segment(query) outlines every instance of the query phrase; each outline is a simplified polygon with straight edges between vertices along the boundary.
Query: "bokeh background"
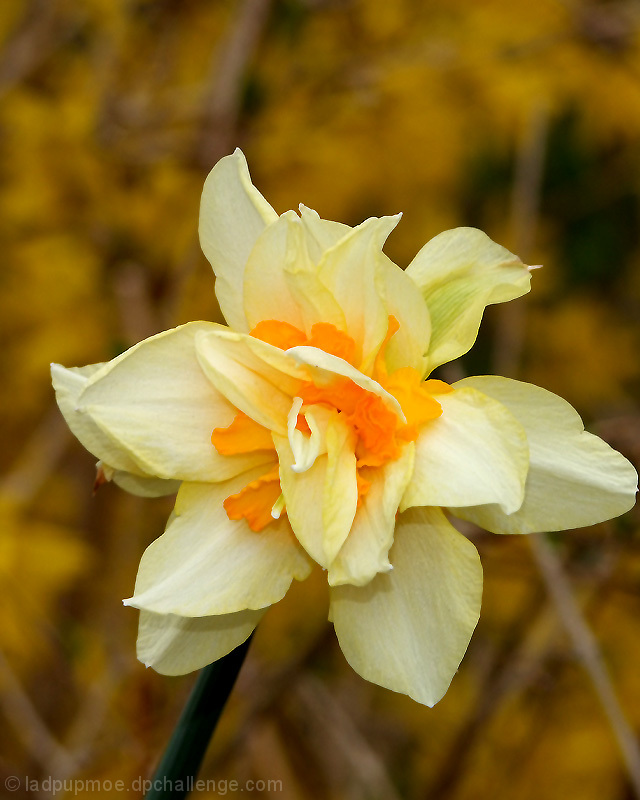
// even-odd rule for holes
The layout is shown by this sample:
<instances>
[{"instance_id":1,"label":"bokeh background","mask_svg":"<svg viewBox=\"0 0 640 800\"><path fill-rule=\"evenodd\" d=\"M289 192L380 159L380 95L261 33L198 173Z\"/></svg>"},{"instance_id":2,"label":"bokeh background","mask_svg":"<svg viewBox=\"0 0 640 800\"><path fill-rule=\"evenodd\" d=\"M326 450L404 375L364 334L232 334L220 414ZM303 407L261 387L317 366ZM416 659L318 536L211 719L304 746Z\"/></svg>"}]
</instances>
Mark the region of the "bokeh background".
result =
<instances>
[{"instance_id":1,"label":"bokeh background","mask_svg":"<svg viewBox=\"0 0 640 800\"><path fill-rule=\"evenodd\" d=\"M70 435L57 411L47 373L51 360L70 366L109 359L143 337L191 319L220 319L209 266L199 251L196 226L202 180L215 161L239 144L247 155L254 181L279 212L303 202L328 217L354 225L371 215L405 213L385 249L403 267L430 236L455 225L477 225L532 264L540 264L529 298L487 310L478 343L445 377L496 372L541 384L572 401L589 426L638 464L640 453L639 379L640 307L640 5L636 0L539 0L535 3L491 0L9 0L0 3L0 352L2 445L0 449L0 787L9 775L23 782L11 797L49 797L51 792L26 787L24 779L125 780L150 776L194 678L164 678L135 661L136 612L121 605L132 589L140 554L163 529L172 501L136 499L108 484L93 496L94 461ZM466 530L481 552L485 573L484 612L466 657L446 697L432 710L360 680L344 662L327 619L327 596L320 573L294 588L260 625L228 711L208 754L201 777L219 780L279 780L282 784L253 793L259 797L441 800L624 800L640 796L637 734L640 728L640 522L637 510L613 522L532 542Z\"/></svg>"}]
</instances>

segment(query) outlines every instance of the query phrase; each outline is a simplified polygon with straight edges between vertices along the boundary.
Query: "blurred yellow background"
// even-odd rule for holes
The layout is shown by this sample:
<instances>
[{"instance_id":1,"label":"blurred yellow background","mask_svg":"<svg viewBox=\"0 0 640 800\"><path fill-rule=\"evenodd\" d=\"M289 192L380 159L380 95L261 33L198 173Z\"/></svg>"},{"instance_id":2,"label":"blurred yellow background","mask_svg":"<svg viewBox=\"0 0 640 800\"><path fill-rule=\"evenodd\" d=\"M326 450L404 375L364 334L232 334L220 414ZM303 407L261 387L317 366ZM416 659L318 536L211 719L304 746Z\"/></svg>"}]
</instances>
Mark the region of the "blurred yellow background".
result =
<instances>
[{"instance_id":1,"label":"blurred yellow background","mask_svg":"<svg viewBox=\"0 0 640 800\"><path fill-rule=\"evenodd\" d=\"M530 297L487 312L476 348L442 377L498 372L540 384L572 401L589 426L638 465L640 458L640 236L640 6L636 0L540 0L534 3L488 0L10 0L0 3L0 335L2 447L0 489L0 787L12 775L22 781L12 798L51 796L25 779L100 780L104 797L111 782L149 777L194 678L164 678L135 661L136 612L120 604L130 594L144 547L163 531L171 500L141 500L108 485L92 496L94 461L70 435L55 407L48 375L49 361L71 366L109 359L143 337L191 319L219 319L210 268L198 249L197 214L203 179L218 158L240 145L246 153L254 182L280 213L303 202L328 218L355 225L368 216L405 212L386 250L403 267L427 239L449 226L474 225L536 265ZM548 594L537 556L525 539L471 532L486 569L482 619L452 688L433 710L363 682L345 663L326 618L327 600L321 574L298 586L264 619L201 776L218 780L280 780L255 796L287 798L425 798L435 800L622 800L639 796L593 682L561 620L564 610ZM640 731L640 517L636 511L610 523L553 537L551 552L593 633L630 728Z\"/></svg>"}]
</instances>

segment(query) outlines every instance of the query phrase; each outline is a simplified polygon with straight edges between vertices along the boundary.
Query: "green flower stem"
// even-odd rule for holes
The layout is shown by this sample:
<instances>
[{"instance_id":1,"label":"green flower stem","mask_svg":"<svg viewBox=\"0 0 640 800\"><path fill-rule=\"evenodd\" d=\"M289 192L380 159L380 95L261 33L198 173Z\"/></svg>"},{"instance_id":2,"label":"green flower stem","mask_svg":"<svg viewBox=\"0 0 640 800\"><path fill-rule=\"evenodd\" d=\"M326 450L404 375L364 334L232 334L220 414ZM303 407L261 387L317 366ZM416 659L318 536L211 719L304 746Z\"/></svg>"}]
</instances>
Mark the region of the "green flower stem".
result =
<instances>
[{"instance_id":1,"label":"green flower stem","mask_svg":"<svg viewBox=\"0 0 640 800\"><path fill-rule=\"evenodd\" d=\"M145 800L179 800L186 797L194 787L196 776L215 728L227 701L243 663L250 644L251 636L247 641L225 656L202 670L180 717L161 761L152 780L152 786L145 796Z\"/></svg>"}]
</instances>

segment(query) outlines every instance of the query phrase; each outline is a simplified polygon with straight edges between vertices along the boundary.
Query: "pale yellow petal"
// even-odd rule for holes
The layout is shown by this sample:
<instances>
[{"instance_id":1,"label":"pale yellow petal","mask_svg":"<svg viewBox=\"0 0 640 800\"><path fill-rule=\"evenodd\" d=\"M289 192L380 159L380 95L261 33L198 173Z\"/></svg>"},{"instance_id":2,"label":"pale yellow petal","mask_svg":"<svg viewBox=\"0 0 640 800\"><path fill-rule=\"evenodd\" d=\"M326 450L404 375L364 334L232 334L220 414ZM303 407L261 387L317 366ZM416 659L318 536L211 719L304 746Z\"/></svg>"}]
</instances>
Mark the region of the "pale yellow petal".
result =
<instances>
[{"instance_id":1,"label":"pale yellow petal","mask_svg":"<svg viewBox=\"0 0 640 800\"><path fill-rule=\"evenodd\" d=\"M304 549L317 563L326 568L323 540L323 511L322 504L324 489L324 480L326 472L326 454L320 455L308 469L303 472L293 471L296 461L288 437L275 434L273 436L280 466L280 482L286 506L287 516L296 537Z\"/></svg>"},{"instance_id":2,"label":"pale yellow petal","mask_svg":"<svg viewBox=\"0 0 640 800\"><path fill-rule=\"evenodd\" d=\"M313 260L318 263L325 252L351 232L351 227L342 223L322 219L316 211L300 204L299 208L302 222L308 234L309 252Z\"/></svg>"},{"instance_id":3,"label":"pale yellow petal","mask_svg":"<svg viewBox=\"0 0 640 800\"><path fill-rule=\"evenodd\" d=\"M234 407L242 411L258 423L283 435L287 429L287 419L291 406L292 398L298 391L302 381L309 378L308 371L300 368L295 361L282 350L245 334L239 334L223 329L204 333L197 338L196 345L198 359L204 373L219 392L227 398Z\"/></svg>"},{"instance_id":4,"label":"pale yellow petal","mask_svg":"<svg viewBox=\"0 0 640 800\"><path fill-rule=\"evenodd\" d=\"M91 374L71 409L66 400L62 404L68 424L90 451L110 467L146 477L151 476L166 479L208 481L224 480L264 461L264 454L221 457L210 442L213 428L230 425L236 411L206 378L198 362L194 341L198 332L215 330L220 327L212 323L194 322L159 334L141 342ZM59 367L54 383L65 373Z\"/></svg>"},{"instance_id":5,"label":"pale yellow petal","mask_svg":"<svg viewBox=\"0 0 640 800\"><path fill-rule=\"evenodd\" d=\"M399 220L399 215L394 217L371 218L352 230L325 253L319 265L321 279L335 297L345 316L348 334L354 339L358 348L362 372L369 372L388 327L388 314L384 299L385 284L381 272L380 264L384 242Z\"/></svg>"},{"instance_id":6,"label":"pale yellow petal","mask_svg":"<svg viewBox=\"0 0 640 800\"><path fill-rule=\"evenodd\" d=\"M252 184L245 158L241 151L237 149L232 155L222 158L213 168L205 181L200 208L199 233L202 250L212 266L216 277L216 293L221 310L230 326L239 331L248 330L243 304L243 283L245 266L256 241L265 228L277 220L278 216L260 193Z\"/></svg>"},{"instance_id":7,"label":"pale yellow petal","mask_svg":"<svg viewBox=\"0 0 640 800\"><path fill-rule=\"evenodd\" d=\"M137 656L140 661L160 674L172 676L185 674L199 669L225 656L245 641L250 635L266 610L258 610L206 617L183 617L171 614L157 614L147 611L140 612L137 646Z\"/></svg>"},{"instance_id":8,"label":"pale yellow petal","mask_svg":"<svg viewBox=\"0 0 640 800\"><path fill-rule=\"evenodd\" d=\"M479 616L482 591L482 570L476 548L451 526L440 509L415 509L404 514L399 518L390 558L393 568L390 572L376 575L366 586L337 585L331 589L331 615L342 651L350 665L364 678L394 691L406 694L421 703L432 706L444 695L465 652Z\"/></svg>"},{"instance_id":9,"label":"pale yellow petal","mask_svg":"<svg viewBox=\"0 0 640 800\"><path fill-rule=\"evenodd\" d=\"M512 300L528 292L530 288L530 274L528 268L514 255L493 241L480 230L462 227L443 232L429 241L418 253L406 271L422 292L431 316L432 330L427 366L430 370L467 352L475 341L484 310L487 305Z\"/></svg>"},{"instance_id":10,"label":"pale yellow petal","mask_svg":"<svg viewBox=\"0 0 640 800\"><path fill-rule=\"evenodd\" d=\"M396 318L400 327L387 344L385 352L385 361L389 372L408 366L418 370L422 376L427 368L427 359L425 355L428 351L431 333L431 321L427 306L418 288L408 275L383 254L379 260L381 281L384 287L385 304L388 314Z\"/></svg>"},{"instance_id":11,"label":"pale yellow petal","mask_svg":"<svg viewBox=\"0 0 640 800\"><path fill-rule=\"evenodd\" d=\"M302 473L308 470L315 462L319 456L327 452L326 432L331 418L335 415L335 411L319 405L307 407L302 411L303 402L301 398L295 397L288 418L287 429L289 443L293 459L291 469L296 473ZM298 417L301 413L310 429L309 435L297 429Z\"/></svg>"},{"instance_id":12,"label":"pale yellow petal","mask_svg":"<svg viewBox=\"0 0 640 800\"><path fill-rule=\"evenodd\" d=\"M247 262L244 281L244 300L246 316L251 330L261 321L271 319L288 322L308 334L312 325L318 322L331 323L343 331L346 327L345 318L336 300L320 279L317 267L309 252L309 247L315 244L301 220L292 210L284 214L259 237Z\"/></svg>"},{"instance_id":13,"label":"pale yellow petal","mask_svg":"<svg viewBox=\"0 0 640 800\"><path fill-rule=\"evenodd\" d=\"M358 497L356 459L354 451L355 445L355 437L352 430L342 419L342 415L332 415L327 427L326 436L326 447L327 451L322 503L323 539L323 546L326 563L330 565L343 545L349 534L355 517Z\"/></svg>"},{"instance_id":14,"label":"pale yellow petal","mask_svg":"<svg viewBox=\"0 0 640 800\"><path fill-rule=\"evenodd\" d=\"M411 366L422 372L426 364L425 354L428 348L430 333L430 322L428 310L420 291L409 277L381 251L376 255L377 261L376 268L372 273L381 293L387 315L394 315L400 324L400 329L392 338L387 346L386 359L389 372L405 366ZM307 241L308 252L318 261L319 256L349 235L353 229L346 225L323 219L313 210L301 205L300 210L302 221L309 234Z\"/></svg>"},{"instance_id":15,"label":"pale yellow petal","mask_svg":"<svg viewBox=\"0 0 640 800\"><path fill-rule=\"evenodd\" d=\"M637 474L633 466L621 455L598 437L585 431L579 415L568 403L550 392L532 385L500 377L483 376L465 379L455 385L473 388L500 402L516 417L524 428L529 442L530 464L522 507L512 515L505 515L497 505L487 505L471 508L452 508L453 513L496 533L524 533L563 530L591 525L621 515L634 506L637 487Z\"/></svg>"},{"instance_id":16,"label":"pale yellow petal","mask_svg":"<svg viewBox=\"0 0 640 800\"><path fill-rule=\"evenodd\" d=\"M329 412L327 420L318 429L324 437L324 442L319 449L320 453L309 468L301 472L296 470L296 458L288 437L273 435L280 463L280 480L288 517L296 537L312 558L324 568L329 566L347 537L355 516L358 497L353 435L349 427L337 412ZM308 419L314 413L310 407Z\"/></svg>"},{"instance_id":17,"label":"pale yellow petal","mask_svg":"<svg viewBox=\"0 0 640 800\"><path fill-rule=\"evenodd\" d=\"M328 581L330 585L352 584L362 586L368 583L378 572L388 572L392 568L388 558L389 550L393 542L398 508L413 471L414 445L410 443L404 446L401 457L379 468L366 470L364 476L371 484L356 512L353 524L346 540L328 571Z\"/></svg>"},{"instance_id":18,"label":"pale yellow petal","mask_svg":"<svg viewBox=\"0 0 640 800\"><path fill-rule=\"evenodd\" d=\"M336 299L320 278L315 265L313 269L291 267L287 269L285 276L292 296L299 307L303 323L302 328L306 333L310 333L312 326L317 323L326 323L333 324L337 329L348 333L348 326L343 312Z\"/></svg>"},{"instance_id":19,"label":"pale yellow petal","mask_svg":"<svg viewBox=\"0 0 640 800\"><path fill-rule=\"evenodd\" d=\"M507 514L516 511L522 504L529 460L526 434L522 426L510 411L499 402L468 386L455 385L455 391L437 396L443 412L441 416L426 423L421 429L417 440L414 472L402 502L401 509L413 506L473 506L483 503L498 503Z\"/></svg>"},{"instance_id":20,"label":"pale yellow petal","mask_svg":"<svg viewBox=\"0 0 640 800\"><path fill-rule=\"evenodd\" d=\"M229 519L223 507L223 501L261 475L261 470L253 471L221 484L183 483L179 491L173 516L164 534L151 544L143 555L138 572L135 593L125 604L157 613L197 617L232 613L249 609L255 610L269 606L283 597L293 579L301 580L307 577L311 568L309 560L294 538L286 519L275 521L260 532L253 532L244 520L234 521Z\"/></svg>"},{"instance_id":21,"label":"pale yellow petal","mask_svg":"<svg viewBox=\"0 0 640 800\"><path fill-rule=\"evenodd\" d=\"M292 211L288 211L264 231L257 241L248 259L244 277L244 307L249 329L253 329L259 321L271 319L287 322L304 331L304 322L301 310L291 293L286 276L287 267L296 264L300 268L313 268L306 249L304 232L298 216Z\"/></svg>"}]
</instances>

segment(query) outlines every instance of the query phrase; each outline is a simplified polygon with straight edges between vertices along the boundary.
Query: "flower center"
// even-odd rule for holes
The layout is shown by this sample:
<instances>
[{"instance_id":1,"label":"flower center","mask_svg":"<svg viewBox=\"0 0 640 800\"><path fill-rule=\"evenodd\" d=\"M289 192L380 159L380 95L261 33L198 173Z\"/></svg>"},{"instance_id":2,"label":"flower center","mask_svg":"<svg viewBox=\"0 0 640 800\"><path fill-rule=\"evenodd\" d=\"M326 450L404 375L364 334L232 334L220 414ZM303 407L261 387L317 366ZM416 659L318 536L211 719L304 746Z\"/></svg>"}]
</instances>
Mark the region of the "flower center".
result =
<instances>
[{"instance_id":1,"label":"flower center","mask_svg":"<svg viewBox=\"0 0 640 800\"><path fill-rule=\"evenodd\" d=\"M359 500L367 493L370 483L359 471L382 466L400 456L403 445L416 439L421 425L441 415L443 409L431 394L452 391L447 384L433 380L423 381L418 371L410 367L405 367L388 374L385 361L386 346L399 327L396 319L390 315L388 331L374 362L372 378L399 402L406 421L401 419L382 397L341 376L326 385L319 386L312 382L302 382L293 403L289 423L289 435L309 439L318 434L310 426L304 411L316 407L338 412L354 434ZM261 321L249 334L284 350L301 345L316 347L355 366L356 343L352 338L329 323L318 323L312 326L309 336L289 323L273 320ZM224 501L224 506L230 520L246 519L252 530L260 531L281 514L284 508L277 466ZM222 455L229 455L275 449L270 432L240 411L229 427L214 429L211 442ZM295 471L304 472L314 463L317 452L294 466Z\"/></svg>"}]
</instances>

